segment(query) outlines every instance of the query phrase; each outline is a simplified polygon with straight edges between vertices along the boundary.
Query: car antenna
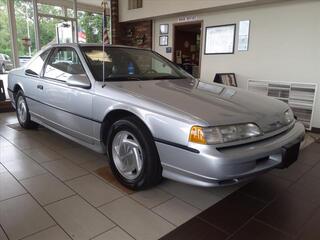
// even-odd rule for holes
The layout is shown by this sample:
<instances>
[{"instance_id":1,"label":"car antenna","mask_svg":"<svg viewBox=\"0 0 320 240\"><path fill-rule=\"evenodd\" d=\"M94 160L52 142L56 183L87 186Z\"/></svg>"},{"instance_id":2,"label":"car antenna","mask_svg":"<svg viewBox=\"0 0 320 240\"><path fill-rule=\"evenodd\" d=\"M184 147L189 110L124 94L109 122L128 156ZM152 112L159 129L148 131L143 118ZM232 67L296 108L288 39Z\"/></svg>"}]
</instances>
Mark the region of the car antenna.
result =
<instances>
[{"instance_id":1,"label":"car antenna","mask_svg":"<svg viewBox=\"0 0 320 240\"><path fill-rule=\"evenodd\" d=\"M107 6L108 8L107 0L102 0L103 14L103 28L102 51L103 49L102 58L103 64L102 68L103 74L102 72L103 82L102 88L104 88L106 84L105 83L105 46L106 44L110 44L109 39L107 25Z\"/></svg>"}]
</instances>

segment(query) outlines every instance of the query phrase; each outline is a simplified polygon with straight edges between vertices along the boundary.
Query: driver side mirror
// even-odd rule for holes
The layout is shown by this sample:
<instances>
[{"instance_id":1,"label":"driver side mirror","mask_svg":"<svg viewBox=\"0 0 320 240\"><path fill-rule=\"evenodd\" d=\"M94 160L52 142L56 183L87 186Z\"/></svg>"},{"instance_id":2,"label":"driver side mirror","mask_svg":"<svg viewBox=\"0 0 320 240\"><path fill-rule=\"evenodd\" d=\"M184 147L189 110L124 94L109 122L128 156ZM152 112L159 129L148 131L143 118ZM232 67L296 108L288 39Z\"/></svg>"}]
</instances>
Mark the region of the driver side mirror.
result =
<instances>
[{"instance_id":1,"label":"driver side mirror","mask_svg":"<svg viewBox=\"0 0 320 240\"><path fill-rule=\"evenodd\" d=\"M66 83L68 86L81 88L88 89L91 87L91 84L88 78L85 74L80 74L82 75L72 75L68 80L67 78Z\"/></svg>"}]
</instances>

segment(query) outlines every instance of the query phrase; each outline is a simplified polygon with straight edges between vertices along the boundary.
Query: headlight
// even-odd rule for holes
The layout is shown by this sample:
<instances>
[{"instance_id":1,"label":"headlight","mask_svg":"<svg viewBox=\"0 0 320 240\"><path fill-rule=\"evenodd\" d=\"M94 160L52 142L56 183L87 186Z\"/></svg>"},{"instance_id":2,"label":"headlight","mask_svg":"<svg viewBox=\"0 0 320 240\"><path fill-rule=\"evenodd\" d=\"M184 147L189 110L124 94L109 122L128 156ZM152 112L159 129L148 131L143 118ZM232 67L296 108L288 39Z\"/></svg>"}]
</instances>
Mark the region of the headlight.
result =
<instances>
[{"instance_id":1,"label":"headlight","mask_svg":"<svg viewBox=\"0 0 320 240\"><path fill-rule=\"evenodd\" d=\"M294 115L291 109L288 109L284 114L284 120L285 124L290 124L293 120L294 122Z\"/></svg>"},{"instance_id":2,"label":"headlight","mask_svg":"<svg viewBox=\"0 0 320 240\"><path fill-rule=\"evenodd\" d=\"M192 126L189 137L189 142L201 144L218 144L236 141L258 136L262 134L262 133L258 126L249 122L248 124L231 125L227 126L212 127L208 127Z\"/></svg>"}]
</instances>

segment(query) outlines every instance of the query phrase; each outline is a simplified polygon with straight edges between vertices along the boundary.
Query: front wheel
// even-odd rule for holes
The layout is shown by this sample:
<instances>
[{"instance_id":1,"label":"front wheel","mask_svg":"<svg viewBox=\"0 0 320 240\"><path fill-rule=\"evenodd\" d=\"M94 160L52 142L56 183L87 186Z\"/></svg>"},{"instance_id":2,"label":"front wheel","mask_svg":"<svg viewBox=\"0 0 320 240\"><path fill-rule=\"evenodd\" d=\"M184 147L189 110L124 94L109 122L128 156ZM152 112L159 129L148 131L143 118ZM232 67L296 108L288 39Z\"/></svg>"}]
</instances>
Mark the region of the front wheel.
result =
<instances>
[{"instance_id":1,"label":"front wheel","mask_svg":"<svg viewBox=\"0 0 320 240\"><path fill-rule=\"evenodd\" d=\"M156 147L154 141L150 132L140 120L135 117L127 117L116 122L112 125L107 141L108 154L110 161L110 166L114 174L121 183L128 188L135 190L142 190L157 185L162 180L162 169Z\"/></svg>"},{"instance_id":2,"label":"front wheel","mask_svg":"<svg viewBox=\"0 0 320 240\"><path fill-rule=\"evenodd\" d=\"M16 112L19 123L23 128L28 129L33 129L37 127L38 126L36 122L31 121L29 110L23 91L20 90L17 94L16 97L15 102L16 100Z\"/></svg>"}]
</instances>

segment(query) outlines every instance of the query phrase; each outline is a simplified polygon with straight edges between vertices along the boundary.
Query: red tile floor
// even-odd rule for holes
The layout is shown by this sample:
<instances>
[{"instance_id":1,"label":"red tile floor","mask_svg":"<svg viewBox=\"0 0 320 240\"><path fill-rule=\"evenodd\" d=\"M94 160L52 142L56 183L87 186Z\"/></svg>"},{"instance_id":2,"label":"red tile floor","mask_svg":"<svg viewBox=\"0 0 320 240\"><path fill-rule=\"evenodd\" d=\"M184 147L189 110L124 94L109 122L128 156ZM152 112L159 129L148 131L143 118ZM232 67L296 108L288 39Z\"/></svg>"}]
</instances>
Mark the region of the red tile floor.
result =
<instances>
[{"instance_id":1,"label":"red tile floor","mask_svg":"<svg viewBox=\"0 0 320 240\"><path fill-rule=\"evenodd\" d=\"M315 142L300 152L299 160L287 169L283 170L275 170L260 177L236 191L221 201L201 213L162 238L164 240L185 240L194 239L199 240L203 239L218 240L226 239L239 240L285 240L289 239L310 240L320 240L320 142Z\"/></svg>"}]
</instances>

